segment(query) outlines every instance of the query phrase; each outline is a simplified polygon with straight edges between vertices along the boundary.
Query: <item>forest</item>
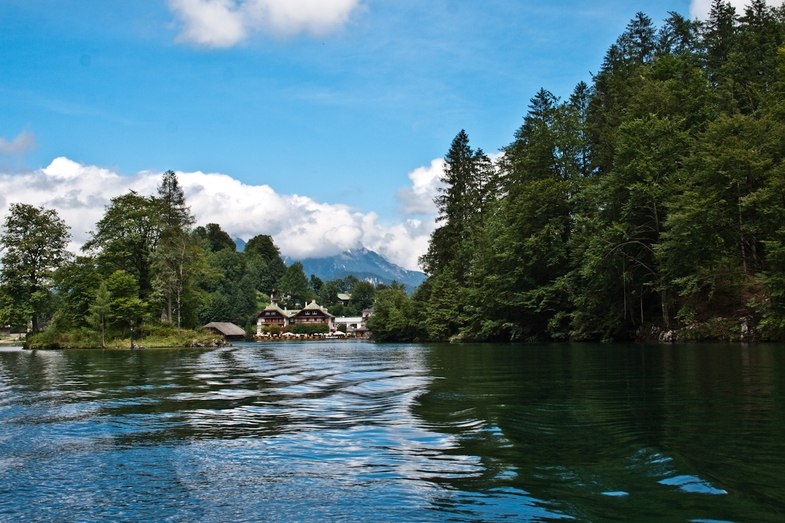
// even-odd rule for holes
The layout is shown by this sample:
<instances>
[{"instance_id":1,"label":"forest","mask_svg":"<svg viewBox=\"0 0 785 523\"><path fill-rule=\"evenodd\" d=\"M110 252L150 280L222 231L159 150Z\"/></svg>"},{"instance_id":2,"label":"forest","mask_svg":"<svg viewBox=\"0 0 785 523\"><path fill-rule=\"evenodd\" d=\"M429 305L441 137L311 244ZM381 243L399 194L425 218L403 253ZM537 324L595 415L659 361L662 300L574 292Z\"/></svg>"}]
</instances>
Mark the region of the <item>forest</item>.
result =
<instances>
[{"instance_id":1,"label":"forest","mask_svg":"<svg viewBox=\"0 0 785 523\"><path fill-rule=\"evenodd\" d=\"M217 223L196 227L175 172L165 172L155 196L144 196L132 191L112 199L78 257L69 252L70 229L54 210L21 203L12 203L0 234L0 324L13 332L30 332L28 344L35 347L92 347L115 346L117 341L154 336L178 345L196 337L199 327L213 321L228 321L244 327L249 336L256 333L256 316L268 303L270 291L275 290L281 307L300 308L313 299L329 307L333 315L356 315L373 304L376 286L351 277L323 282L315 276L307 278L299 261L286 266L270 235L258 235L250 239L239 253L233 240ZM338 293L352 293L349 304L338 301Z\"/></svg>"},{"instance_id":2,"label":"forest","mask_svg":"<svg viewBox=\"0 0 785 523\"><path fill-rule=\"evenodd\" d=\"M68 254L69 228L52 210L13 203L0 237L0 325L30 328L35 336L61 344L105 344L107 339L162 329L193 329L212 320L231 321L250 329L273 288L291 308L315 298L335 315L354 314L372 304L374 312L368 324L376 341L612 341L785 340L785 9L754 0L740 13L724 0L714 0L707 21L690 20L674 12L657 28L645 13L638 13L606 53L590 83L579 82L566 101L544 88L535 93L517 131L497 157L472 146L467 131L460 130L448 148L438 205L437 227L420 262L428 278L410 295L401 285L377 286L353 278L325 282L306 276L298 262L287 267L269 235L252 238L241 253L217 223L196 227L173 171L165 173L155 197L131 192L113 199L79 257ZM351 293L354 301L344 308L336 302L338 291Z\"/></svg>"},{"instance_id":3,"label":"forest","mask_svg":"<svg viewBox=\"0 0 785 523\"><path fill-rule=\"evenodd\" d=\"M438 226L420 263L429 278L410 299L391 290L378 293L373 328L377 339L408 339L498 341L526 340L785 340L785 46L785 8L768 6L764 0L752 0L741 13L724 0L714 0L708 20L699 23L672 12L659 28L644 13L637 13L607 52L590 84L580 82L566 101L543 88L533 96L522 123L495 163L482 150L472 148L466 131L459 132L445 155L444 189L435 200L439 210Z\"/></svg>"}]
</instances>

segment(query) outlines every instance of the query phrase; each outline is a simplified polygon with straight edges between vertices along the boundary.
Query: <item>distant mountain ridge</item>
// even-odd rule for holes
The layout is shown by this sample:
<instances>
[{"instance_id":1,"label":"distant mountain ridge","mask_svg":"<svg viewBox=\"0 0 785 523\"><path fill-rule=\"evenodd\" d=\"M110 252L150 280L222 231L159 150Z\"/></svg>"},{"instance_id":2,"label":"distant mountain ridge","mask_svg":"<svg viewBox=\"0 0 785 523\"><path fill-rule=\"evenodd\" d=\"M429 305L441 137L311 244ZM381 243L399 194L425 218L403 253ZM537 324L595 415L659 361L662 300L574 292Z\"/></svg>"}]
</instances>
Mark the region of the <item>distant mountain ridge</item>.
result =
<instances>
[{"instance_id":1,"label":"distant mountain ridge","mask_svg":"<svg viewBox=\"0 0 785 523\"><path fill-rule=\"evenodd\" d=\"M375 284L389 284L395 281L404 284L410 293L425 280L426 275L419 271L408 270L390 262L377 253L363 247L358 249L348 250L334 256L296 260L285 259L287 265L299 261L303 266L305 275L309 278L312 274L324 281L339 279L352 275L361 280L368 281Z\"/></svg>"}]
</instances>

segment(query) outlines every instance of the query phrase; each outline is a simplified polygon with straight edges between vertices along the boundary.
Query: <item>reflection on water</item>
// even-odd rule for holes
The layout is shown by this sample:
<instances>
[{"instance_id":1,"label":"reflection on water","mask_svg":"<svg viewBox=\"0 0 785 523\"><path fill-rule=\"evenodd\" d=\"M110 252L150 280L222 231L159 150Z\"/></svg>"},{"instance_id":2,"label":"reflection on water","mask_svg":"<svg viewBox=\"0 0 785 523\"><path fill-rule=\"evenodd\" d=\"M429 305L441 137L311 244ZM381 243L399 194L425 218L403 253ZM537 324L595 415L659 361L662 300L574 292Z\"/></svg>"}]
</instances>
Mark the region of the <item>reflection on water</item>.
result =
<instances>
[{"instance_id":1,"label":"reflection on water","mask_svg":"<svg viewBox=\"0 0 785 523\"><path fill-rule=\"evenodd\" d=\"M377 345L351 342L251 344L208 350L28 352L0 349L0 520L312 521L317 520L434 521L581 520L780 521L785 511L785 412L783 347L566 345L502 346Z\"/></svg>"}]
</instances>

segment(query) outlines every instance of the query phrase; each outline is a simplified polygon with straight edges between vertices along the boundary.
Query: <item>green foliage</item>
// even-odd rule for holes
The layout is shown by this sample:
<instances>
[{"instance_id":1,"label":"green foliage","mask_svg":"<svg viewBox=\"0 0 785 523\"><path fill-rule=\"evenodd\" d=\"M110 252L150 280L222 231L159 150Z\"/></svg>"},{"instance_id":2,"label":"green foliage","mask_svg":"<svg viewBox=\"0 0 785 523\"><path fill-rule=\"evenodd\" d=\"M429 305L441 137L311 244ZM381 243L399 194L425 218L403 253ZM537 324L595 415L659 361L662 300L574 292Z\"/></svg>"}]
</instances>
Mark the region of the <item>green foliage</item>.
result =
<instances>
[{"instance_id":1,"label":"green foliage","mask_svg":"<svg viewBox=\"0 0 785 523\"><path fill-rule=\"evenodd\" d=\"M369 308L373 305L376 292L376 289L374 285L366 281L359 281L351 290L350 295L351 293L350 305L354 310L356 315L358 315L365 309Z\"/></svg>"},{"instance_id":2,"label":"green foliage","mask_svg":"<svg viewBox=\"0 0 785 523\"><path fill-rule=\"evenodd\" d=\"M746 338L778 339L785 336L785 247L785 101L785 10L769 8L763 0L753 0L740 17L726 1L716 0L705 26L672 13L659 31L645 14L638 13L610 49L591 87L581 83L564 104L543 88L535 95L512 143L504 148L490 185L497 194L480 207L472 197L477 166L465 131L455 137L445 158L445 190L437 199L439 225L421 262L429 277L414 296L430 340L625 339L644 336L653 327L676 330L691 339L738 339L743 330Z\"/></svg>"},{"instance_id":3,"label":"green foliage","mask_svg":"<svg viewBox=\"0 0 785 523\"><path fill-rule=\"evenodd\" d=\"M0 249L3 253L0 259L0 287L6 297L0 310L5 324L17 325L29 322L33 333L38 332L43 321L52 314L51 290L55 271L65 263L69 256L66 248L70 238L69 228L54 210L13 202L5 219L0 237Z\"/></svg>"},{"instance_id":4,"label":"green foliage","mask_svg":"<svg viewBox=\"0 0 785 523\"><path fill-rule=\"evenodd\" d=\"M437 222L443 223L432 235L428 251L419 261L427 274L436 274L448 268L453 272L459 283L463 283L468 270L469 261L467 240L480 220L480 212L484 207L485 183L489 182L488 167L489 161L481 150L474 150L470 147L468 134L462 129L454 139L449 150L445 156L445 169L441 180L445 187L434 200L440 212Z\"/></svg>"},{"instance_id":5,"label":"green foliage","mask_svg":"<svg viewBox=\"0 0 785 523\"><path fill-rule=\"evenodd\" d=\"M117 270L108 277L105 281L106 288L109 296L109 310L107 318L109 323L115 327L123 329L127 326L130 332L144 319L148 310L148 304L138 297L138 281L130 274L121 270Z\"/></svg>"},{"instance_id":6,"label":"green foliage","mask_svg":"<svg viewBox=\"0 0 785 523\"><path fill-rule=\"evenodd\" d=\"M340 303L338 299L338 294L343 292L340 282L340 280L328 280L327 282L323 282L321 286L318 290L314 289L317 294L317 302L328 308L332 311L334 307ZM342 316L345 314L341 313L335 312L334 314Z\"/></svg>"},{"instance_id":7,"label":"green foliage","mask_svg":"<svg viewBox=\"0 0 785 523\"><path fill-rule=\"evenodd\" d=\"M302 263L296 262L285 269L283 274L277 283L276 290L282 306L293 309L298 309L304 307L311 297L311 293L308 280L305 275Z\"/></svg>"},{"instance_id":8,"label":"green foliage","mask_svg":"<svg viewBox=\"0 0 785 523\"><path fill-rule=\"evenodd\" d=\"M202 278L198 286L204 297L200 304L198 311L199 324L203 325L212 321L227 321L240 325L244 325L250 316L259 311L260 307L257 299L257 284L258 278L254 261L245 254L236 252L228 249L221 250L209 253L205 256L206 269L202 272Z\"/></svg>"},{"instance_id":9,"label":"green foliage","mask_svg":"<svg viewBox=\"0 0 785 523\"><path fill-rule=\"evenodd\" d=\"M679 330L678 336L679 342L722 341L741 341L741 331L739 321L733 318L714 317L709 319L705 322L696 322L692 324L687 328Z\"/></svg>"},{"instance_id":10,"label":"green foliage","mask_svg":"<svg viewBox=\"0 0 785 523\"><path fill-rule=\"evenodd\" d=\"M55 305L57 310L56 318L61 329L68 329L84 327L88 326L89 311L97 289L100 283L100 276L97 272L95 262L92 258L80 256L69 260L55 271L53 276Z\"/></svg>"},{"instance_id":11,"label":"green foliage","mask_svg":"<svg viewBox=\"0 0 785 523\"><path fill-rule=\"evenodd\" d=\"M155 348L201 346L211 346L223 344L222 338L211 332L202 330L180 329L170 325L146 325L140 332L141 336L140 343L145 348Z\"/></svg>"},{"instance_id":12,"label":"green foliage","mask_svg":"<svg viewBox=\"0 0 785 523\"><path fill-rule=\"evenodd\" d=\"M161 316L163 321L174 324L178 328L182 326L184 317L188 319L187 311L195 293L195 280L202 265L203 252L193 243L192 237L182 230L172 230L162 236L153 255L152 269L154 273L152 282L153 290L150 300L157 305L157 309L162 311ZM186 323L193 325L192 321Z\"/></svg>"},{"instance_id":13,"label":"green foliage","mask_svg":"<svg viewBox=\"0 0 785 523\"><path fill-rule=\"evenodd\" d=\"M465 331L471 317L468 306L469 297L474 283L472 268L478 238L502 188L496 168L481 149L472 149L466 132L462 129L454 138L445 158L445 169L441 180L444 187L434 201L439 211L437 222L442 224L432 233L428 251L420 259L420 264L431 279L430 285L418 297L418 306L423 310L424 328L432 340L447 340Z\"/></svg>"},{"instance_id":14,"label":"green foliage","mask_svg":"<svg viewBox=\"0 0 785 523\"><path fill-rule=\"evenodd\" d=\"M517 134L514 142L507 147L502 169L506 197L502 199L485 235L486 248L482 250L480 287L490 302L477 300L486 321L491 320L498 325L506 325L506 329L497 329L497 335L508 329L511 339L534 339L546 336L554 314L561 310L563 298L556 283L567 271L568 243L570 232L571 203L569 197L572 181L578 174L572 162L564 163L560 155L567 141L565 131L570 125L563 120L570 115L549 92L541 89L531 101L530 110ZM490 325L486 323L483 328L487 337Z\"/></svg>"},{"instance_id":15,"label":"green foliage","mask_svg":"<svg viewBox=\"0 0 785 523\"><path fill-rule=\"evenodd\" d=\"M176 175L173 171L169 170L163 174L161 182L157 189L158 196L154 201L159 210L158 217L163 235L173 231L177 232L186 231L194 224L194 218L190 213L190 209L186 204L184 193L180 185Z\"/></svg>"},{"instance_id":16,"label":"green foliage","mask_svg":"<svg viewBox=\"0 0 785 523\"><path fill-rule=\"evenodd\" d=\"M286 267L280 255L280 251L269 235L257 235L249 240L246 245L244 251L250 261L256 268L256 272L257 290L266 293L272 292L286 271Z\"/></svg>"},{"instance_id":17,"label":"green foliage","mask_svg":"<svg viewBox=\"0 0 785 523\"><path fill-rule=\"evenodd\" d=\"M294 334L306 335L325 334L329 332L329 327L327 324L319 323L314 324L296 324L291 327L290 332Z\"/></svg>"},{"instance_id":18,"label":"green foliage","mask_svg":"<svg viewBox=\"0 0 785 523\"><path fill-rule=\"evenodd\" d=\"M28 336L25 342L25 348L32 349L54 350L67 349L78 349L95 348L99 346L100 342L96 337L95 331L85 328L64 330L56 329L48 329L42 332Z\"/></svg>"},{"instance_id":19,"label":"green foliage","mask_svg":"<svg viewBox=\"0 0 785 523\"><path fill-rule=\"evenodd\" d=\"M184 313L188 308L188 304L194 294L194 278L200 266L201 253L190 232L194 219L186 203L183 191L174 172L166 171L158 188L158 198L154 201L158 209L160 236L151 257L153 274L152 283L153 293L150 299L161 311L162 321L176 325L178 329L182 327Z\"/></svg>"},{"instance_id":20,"label":"green foliage","mask_svg":"<svg viewBox=\"0 0 785 523\"><path fill-rule=\"evenodd\" d=\"M651 332L674 331L682 339L785 339L785 10L754 0L740 14L725 0L714 0L708 21L698 24L672 12L659 30L645 14L639 12L609 49L591 84L579 83L565 102L543 88L535 93L518 130L495 163L480 149L472 148L465 130L456 134L445 155L441 190L436 198L437 224L420 264L429 277L411 297L400 286L377 287L353 277L330 281L307 278L300 263L286 267L270 236L252 237L241 254L217 223L191 231L193 220L174 172L166 172L155 196L145 197L132 192L113 199L84 249L90 256L64 264L68 230L52 212L16 204L0 241L3 251L0 287L0 324L26 327L52 320L40 339L44 345L77 343L88 325L101 342L159 321L186 328L211 321L252 322L268 293L289 309L299 308L315 298L337 315L357 315L372 303L374 311L368 324L376 340L606 340L640 338ZM339 303L338 293L352 294L348 304Z\"/></svg>"},{"instance_id":21,"label":"green foliage","mask_svg":"<svg viewBox=\"0 0 785 523\"><path fill-rule=\"evenodd\" d=\"M106 282L101 282L96 293L93 301L89 308L89 315L87 319L92 328L100 333L101 347L104 347L106 343L106 332L109 325L112 303L111 304L112 297L107 286Z\"/></svg>"},{"instance_id":22,"label":"green foliage","mask_svg":"<svg viewBox=\"0 0 785 523\"><path fill-rule=\"evenodd\" d=\"M25 331L29 322L36 331L40 323L49 322L49 330L39 340L41 346L107 346L115 338L139 337L143 331L161 322L182 331L213 321L230 321L239 325L250 325L265 301L261 296L272 289L286 270L278 251L269 236L257 236L250 241L249 253L238 253L228 235L216 223L190 231L194 221L175 173L167 170L155 196L143 196L131 191L112 200L84 248L87 255L71 260L64 249L69 237L67 228L54 212L22 204L13 205L0 241L4 254L0 285L0 324Z\"/></svg>"},{"instance_id":23,"label":"green foliage","mask_svg":"<svg viewBox=\"0 0 785 523\"><path fill-rule=\"evenodd\" d=\"M222 230L219 224L209 223L206 227L200 226L195 228L193 234L198 241L203 242L207 250L214 252L224 249L236 250L236 245L228 233Z\"/></svg>"},{"instance_id":24,"label":"green foliage","mask_svg":"<svg viewBox=\"0 0 785 523\"><path fill-rule=\"evenodd\" d=\"M415 314L415 307L412 300L403 289L394 287L377 290L372 317L368 318L367 326L372 333L374 340L381 342L404 341L413 341L423 337L418 319Z\"/></svg>"},{"instance_id":25,"label":"green foliage","mask_svg":"<svg viewBox=\"0 0 785 523\"><path fill-rule=\"evenodd\" d=\"M8 286L0 285L0 325L9 327L12 332L27 332L29 319L32 315L32 310L25 304L18 301Z\"/></svg>"},{"instance_id":26,"label":"green foliage","mask_svg":"<svg viewBox=\"0 0 785 523\"><path fill-rule=\"evenodd\" d=\"M96 257L99 272L106 278L116 270L124 270L133 276L138 283L140 299L147 299L152 289L152 256L161 233L158 215L159 207L154 197L142 196L133 191L129 193L113 198L104 215L98 222L90 240L83 247L84 251Z\"/></svg>"}]
</instances>

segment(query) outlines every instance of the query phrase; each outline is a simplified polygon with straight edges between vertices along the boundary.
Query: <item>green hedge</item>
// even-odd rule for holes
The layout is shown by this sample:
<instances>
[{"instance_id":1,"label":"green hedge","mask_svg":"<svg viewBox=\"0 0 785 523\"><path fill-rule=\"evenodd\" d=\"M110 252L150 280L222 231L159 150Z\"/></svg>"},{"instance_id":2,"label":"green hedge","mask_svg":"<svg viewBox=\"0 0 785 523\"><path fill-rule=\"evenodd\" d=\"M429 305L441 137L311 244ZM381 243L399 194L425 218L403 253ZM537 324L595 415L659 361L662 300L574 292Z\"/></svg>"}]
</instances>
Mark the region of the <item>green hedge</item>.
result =
<instances>
[{"instance_id":1,"label":"green hedge","mask_svg":"<svg viewBox=\"0 0 785 523\"><path fill-rule=\"evenodd\" d=\"M325 334L329 333L329 326L326 324L317 323L319 324L297 324L292 326L290 331L294 334L310 335L321 334Z\"/></svg>"}]
</instances>

